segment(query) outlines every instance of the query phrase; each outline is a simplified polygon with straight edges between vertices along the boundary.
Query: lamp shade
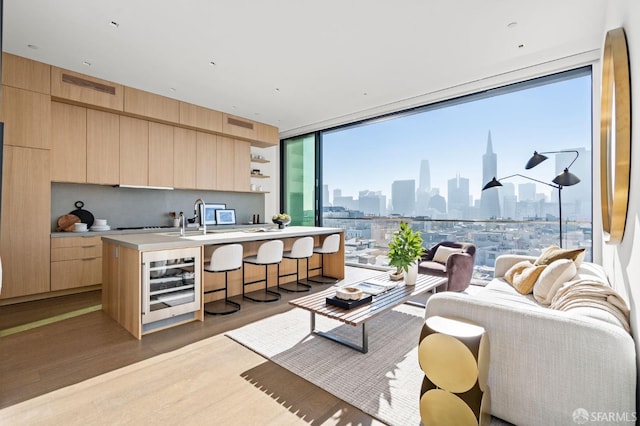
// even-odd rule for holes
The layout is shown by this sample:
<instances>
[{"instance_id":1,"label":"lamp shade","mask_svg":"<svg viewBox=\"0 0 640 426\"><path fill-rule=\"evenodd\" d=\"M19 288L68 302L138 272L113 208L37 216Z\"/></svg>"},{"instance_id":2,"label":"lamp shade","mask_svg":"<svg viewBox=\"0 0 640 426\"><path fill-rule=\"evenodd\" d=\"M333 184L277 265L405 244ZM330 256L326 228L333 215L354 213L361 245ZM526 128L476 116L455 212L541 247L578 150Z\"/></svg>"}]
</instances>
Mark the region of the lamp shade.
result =
<instances>
[{"instance_id":1,"label":"lamp shade","mask_svg":"<svg viewBox=\"0 0 640 426\"><path fill-rule=\"evenodd\" d=\"M482 189L483 190L484 190L495 187L503 186L494 176L493 179L485 185Z\"/></svg>"},{"instance_id":2,"label":"lamp shade","mask_svg":"<svg viewBox=\"0 0 640 426\"><path fill-rule=\"evenodd\" d=\"M563 186L571 186L576 184L581 181L577 176L569 172L568 168L565 168L563 172L554 178L552 182L558 185Z\"/></svg>"},{"instance_id":3,"label":"lamp shade","mask_svg":"<svg viewBox=\"0 0 640 426\"><path fill-rule=\"evenodd\" d=\"M548 159L548 157L544 155L540 154L536 151L535 150L533 156L529 159L525 167L525 169L530 169L536 166L542 162Z\"/></svg>"}]
</instances>

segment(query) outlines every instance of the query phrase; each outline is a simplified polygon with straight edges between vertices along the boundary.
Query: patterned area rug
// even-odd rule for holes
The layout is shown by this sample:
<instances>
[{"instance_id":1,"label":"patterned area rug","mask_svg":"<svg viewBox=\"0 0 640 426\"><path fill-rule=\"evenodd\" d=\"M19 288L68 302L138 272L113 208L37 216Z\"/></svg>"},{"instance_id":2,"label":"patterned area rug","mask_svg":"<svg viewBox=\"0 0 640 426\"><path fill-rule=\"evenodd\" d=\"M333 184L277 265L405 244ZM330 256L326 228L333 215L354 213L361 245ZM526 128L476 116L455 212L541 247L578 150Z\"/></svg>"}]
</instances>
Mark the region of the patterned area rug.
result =
<instances>
[{"instance_id":1,"label":"patterned area rug","mask_svg":"<svg viewBox=\"0 0 640 426\"><path fill-rule=\"evenodd\" d=\"M423 320L423 309L406 305L402 305L368 322L369 352L364 354L324 338L310 335L310 314L306 310L296 309L248 325L227 333L227 336L376 418L391 425L420 425L419 398L423 374L417 362L417 347ZM318 328L330 331L356 343L360 343L360 329L318 316L316 322Z\"/></svg>"}]
</instances>

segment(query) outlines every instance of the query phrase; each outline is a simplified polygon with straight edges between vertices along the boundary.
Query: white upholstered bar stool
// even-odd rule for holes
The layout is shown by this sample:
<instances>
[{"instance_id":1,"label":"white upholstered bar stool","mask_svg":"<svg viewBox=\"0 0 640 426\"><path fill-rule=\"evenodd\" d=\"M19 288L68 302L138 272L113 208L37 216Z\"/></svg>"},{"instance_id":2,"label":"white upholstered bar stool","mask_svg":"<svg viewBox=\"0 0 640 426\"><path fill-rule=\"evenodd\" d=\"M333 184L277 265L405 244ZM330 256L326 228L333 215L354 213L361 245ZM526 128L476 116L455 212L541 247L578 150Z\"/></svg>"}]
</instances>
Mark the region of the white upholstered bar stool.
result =
<instances>
[{"instance_id":1,"label":"white upholstered bar stool","mask_svg":"<svg viewBox=\"0 0 640 426\"><path fill-rule=\"evenodd\" d=\"M243 255L243 246L240 244L230 244L228 245L223 245L215 249L212 254L209 262L204 264L204 271L211 273L220 273L224 272L225 276L225 283L223 288L205 291L204 294L207 294L215 292L224 291L224 300L210 302L204 304L204 312L213 315L227 315L239 311L241 307L239 303L232 301L228 299L228 272L240 269L242 267ZM215 309L215 305L219 305L224 304L223 309Z\"/></svg>"},{"instance_id":2,"label":"white upholstered bar stool","mask_svg":"<svg viewBox=\"0 0 640 426\"><path fill-rule=\"evenodd\" d=\"M243 298L256 302L275 302L281 298L280 293L268 289L268 269L269 265L277 265L277 272L276 279L279 279L279 265L282 260L284 243L280 240L273 240L262 243L259 247L257 254L253 256L249 256L243 259ZM264 266L264 279L260 279L248 282L245 280L246 270L246 264L260 266ZM245 294L245 286L257 283L262 282L263 280L265 284L264 293L264 297L260 298Z\"/></svg>"},{"instance_id":3,"label":"white upholstered bar stool","mask_svg":"<svg viewBox=\"0 0 640 426\"><path fill-rule=\"evenodd\" d=\"M323 242L322 246L314 248L313 252L321 255L321 266L318 268L313 268L310 270L315 270L320 269L321 271L320 275L307 278L307 281L322 284L334 284L340 281L336 278L327 276L324 275L324 254L333 254L338 252L340 247L340 234L333 234L326 237Z\"/></svg>"},{"instance_id":4,"label":"white upholstered bar stool","mask_svg":"<svg viewBox=\"0 0 640 426\"><path fill-rule=\"evenodd\" d=\"M308 277L309 270L308 266L309 259L313 256L314 242L314 238L309 236L307 237L302 237L295 240L290 251L283 252L283 258L296 260L296 271L293 273L280 275L279 278L292 275L296 275L296 282L281 284L278 281L278 289L289 292L304 292L309 291L311 287L309 284L305 283L300 280L300 266L299 264L301 259L306 259L306 276Z\"/></svg>"}]
</instances>

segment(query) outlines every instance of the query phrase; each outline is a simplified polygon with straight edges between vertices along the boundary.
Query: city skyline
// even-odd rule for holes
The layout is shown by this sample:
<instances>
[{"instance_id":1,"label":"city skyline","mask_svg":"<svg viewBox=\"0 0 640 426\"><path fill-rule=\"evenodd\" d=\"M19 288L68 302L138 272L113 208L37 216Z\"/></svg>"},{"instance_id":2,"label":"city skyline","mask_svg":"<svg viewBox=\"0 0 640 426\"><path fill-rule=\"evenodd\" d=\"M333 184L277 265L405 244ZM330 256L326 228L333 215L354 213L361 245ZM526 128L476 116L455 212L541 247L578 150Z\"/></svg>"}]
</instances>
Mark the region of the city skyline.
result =
<instances>
[{"instance_id":1,"label":"city skyline","mask_svg":"<svg viewBox=\"0 0 640 426\"><path fill-rule=\"evenodd\" d=\"M419 188L422 160L429 160L431 188L439 190L439 194L447 198L448 181L458 176L469 180L469 193L473 200L480 200L486 178L483 174L483 155L487 154L487 136L490 132L492 151L498 155L495 177L499 179L512 174L522 174L544 182L550 182L557 174L553 158L532 170L525 170L524 166L534 151L557 151L563 149L579 149L586 155L591 152L591 75L582 75L575 77L469 101L454 102L444 107L435 107L424 112L323 133L323 156L330 160L323 161L323 182L332 194L334 189L341 189L343 197L355 197L361 191L379 192L391 198L393 181L413 180ZM579 168L584 185L590 185L591 175L590 156L584 155L571 167L573 171ZM554 197L552 189L544 185L537 185L536 192L543 193L551 203ZM519 178L508 181L516 185L530 181Z\"/></svg>"}]
</instances>

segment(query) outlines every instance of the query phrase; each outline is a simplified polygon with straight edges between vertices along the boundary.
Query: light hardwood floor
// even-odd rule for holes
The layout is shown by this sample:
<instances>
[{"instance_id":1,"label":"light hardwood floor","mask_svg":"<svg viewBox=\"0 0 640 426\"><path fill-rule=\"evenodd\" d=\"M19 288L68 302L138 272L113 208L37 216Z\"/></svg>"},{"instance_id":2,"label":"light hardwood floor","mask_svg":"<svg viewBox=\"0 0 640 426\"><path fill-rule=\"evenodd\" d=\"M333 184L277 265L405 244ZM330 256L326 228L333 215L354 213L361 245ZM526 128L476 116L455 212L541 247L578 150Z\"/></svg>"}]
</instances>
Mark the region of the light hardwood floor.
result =
<instances>
[{"instance_id":1,"label":"light hardwood floor","mask_svg":"<svg viewBox=\"0 0 640 426\"><path fill-rule=\"evenodd\" d=\"M366 414L224 336L224 332L289 309L288 301L302 294L283 293L282 301L263 304L244 301L240 312L226 316L207 316L204 322L194 322L145 336L139 342L100 310L0 338L0 424L19 424L26 419L38 424L53 424L63 420L52 413L64 413L63 401L46 399L46 410L41 413L21 413L17 404L50 392L176 349L197 341L214 336L220 379L211 384L216 401L212 401L211 409L193 416L190 420L206 424L253 424L376 425L380 423ZM99 291L78 295L0 307L0 330L65 312L101 303ZM101 395L87 395L87 410L81 413L73 412L73 424L106 424L95 406ZM346 280L351 281L380 273L349 267ZM143 414L128 413L119 424L143 424ZM184 417L176 416L176 423L184 424ZM316 285L312 291L318 291L327 287ZM126 403L118 409L127 414ZM136 386L132 382L130 392L135 392Z\"/></svg>"}]
</instances>

